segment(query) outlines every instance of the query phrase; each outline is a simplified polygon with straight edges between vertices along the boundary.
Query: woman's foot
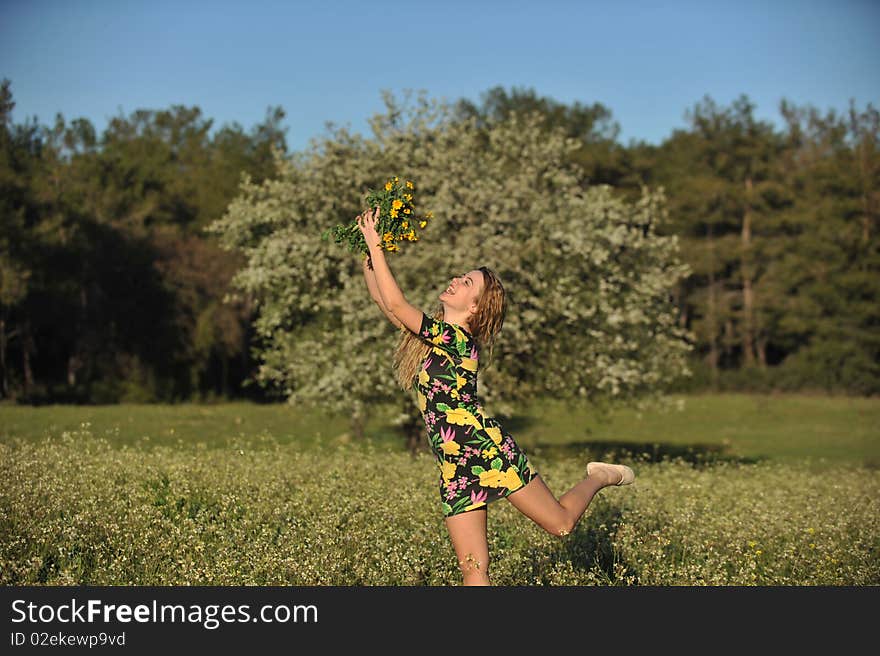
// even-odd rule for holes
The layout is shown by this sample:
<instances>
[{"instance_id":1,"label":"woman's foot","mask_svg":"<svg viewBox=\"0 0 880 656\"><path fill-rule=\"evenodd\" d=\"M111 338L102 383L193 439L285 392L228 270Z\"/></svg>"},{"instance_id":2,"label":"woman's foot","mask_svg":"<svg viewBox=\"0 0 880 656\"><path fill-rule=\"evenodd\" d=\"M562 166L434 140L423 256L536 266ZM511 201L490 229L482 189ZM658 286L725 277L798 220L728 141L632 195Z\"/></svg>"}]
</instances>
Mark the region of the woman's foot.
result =
<instances>
[{"instance_id":1,"label":"woman's foot","mask_svg":"<svg viewBox=\"0 0 880 656\"><path fill-rule=\"evenodd\" d=\"M607 485L621 486L630 484L634 481L635 475L632 469L624 465L611 464L602 462L588 462L586 473L588 477L604 477Z\"/></svg>"}]
</instances>

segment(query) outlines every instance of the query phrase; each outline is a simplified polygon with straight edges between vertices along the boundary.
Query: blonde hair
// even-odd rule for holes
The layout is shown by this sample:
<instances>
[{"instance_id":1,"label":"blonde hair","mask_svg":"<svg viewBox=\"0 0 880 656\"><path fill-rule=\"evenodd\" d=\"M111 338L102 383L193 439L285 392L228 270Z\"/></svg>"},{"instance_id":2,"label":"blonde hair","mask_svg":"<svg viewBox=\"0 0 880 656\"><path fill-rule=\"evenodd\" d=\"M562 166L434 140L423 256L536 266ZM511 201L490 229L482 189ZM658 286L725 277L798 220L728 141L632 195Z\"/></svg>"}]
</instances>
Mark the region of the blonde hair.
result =
<instances>
[{"instance_id":1,"label":"blonde hair","mask_svg":"<svg viewBox=\"0 0 880 656\"><path fill-rule=\"evenodd\" d=\"M491 357L496 339L502 327L506 310L506 298L504 288L496 273L484 266L477 269L483 273L484 285L476 304L477 308L468 323L470 330L480 350L487 349L486 361ZM405 390L410 390L414 379L419 371L423 362L433 347L411 331L404 329L394 355L394 365L396 370L398 384ZM444 314L443 307L440 303L433 313L432 317L442 321Z\"/></svg>"}]
</instances>

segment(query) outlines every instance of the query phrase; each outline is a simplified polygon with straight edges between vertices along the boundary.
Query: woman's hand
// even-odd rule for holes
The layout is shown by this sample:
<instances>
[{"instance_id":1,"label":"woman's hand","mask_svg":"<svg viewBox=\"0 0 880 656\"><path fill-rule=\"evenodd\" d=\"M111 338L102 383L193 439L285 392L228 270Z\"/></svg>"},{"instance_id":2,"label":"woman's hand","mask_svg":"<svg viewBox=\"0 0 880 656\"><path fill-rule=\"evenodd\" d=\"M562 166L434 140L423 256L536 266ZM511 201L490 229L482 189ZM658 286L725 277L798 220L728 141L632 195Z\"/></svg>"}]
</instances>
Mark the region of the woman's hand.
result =
<instances>
[{"instance_id":1,"label":"woman's hand","mask_svg":"<svg viewBox=\"0 0 880 656\"><path fill-rule=\"evenodd\" d=\"M381 241L375 226L376 220L379 216L380 209L378 207L373 210L368 210L357 217L356 222L363 235L369 249L380 246Z\"/></svg>"}]
</instances>

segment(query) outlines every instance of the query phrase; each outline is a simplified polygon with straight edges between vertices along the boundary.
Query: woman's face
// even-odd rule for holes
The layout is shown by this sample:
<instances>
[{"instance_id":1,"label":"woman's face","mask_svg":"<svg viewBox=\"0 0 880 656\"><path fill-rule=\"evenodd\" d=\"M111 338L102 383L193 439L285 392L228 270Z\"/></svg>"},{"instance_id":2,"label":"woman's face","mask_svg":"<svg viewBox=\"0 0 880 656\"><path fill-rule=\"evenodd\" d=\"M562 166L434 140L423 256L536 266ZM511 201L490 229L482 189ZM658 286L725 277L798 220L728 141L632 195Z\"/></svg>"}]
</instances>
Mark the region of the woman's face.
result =
<instances>
[{"instance_id":1,"label":"woman's face","mask_svg":"<svg viewBox=\"0 0 880 656\"><path fill-rule=\"evenodd\" d=\"M476 304L484 287L484 274L478 270L473 270L459 276L454 277L447 288L440 294L439 299L450 308L462 311L475 310Z\"/></svg>"}]
</instances>

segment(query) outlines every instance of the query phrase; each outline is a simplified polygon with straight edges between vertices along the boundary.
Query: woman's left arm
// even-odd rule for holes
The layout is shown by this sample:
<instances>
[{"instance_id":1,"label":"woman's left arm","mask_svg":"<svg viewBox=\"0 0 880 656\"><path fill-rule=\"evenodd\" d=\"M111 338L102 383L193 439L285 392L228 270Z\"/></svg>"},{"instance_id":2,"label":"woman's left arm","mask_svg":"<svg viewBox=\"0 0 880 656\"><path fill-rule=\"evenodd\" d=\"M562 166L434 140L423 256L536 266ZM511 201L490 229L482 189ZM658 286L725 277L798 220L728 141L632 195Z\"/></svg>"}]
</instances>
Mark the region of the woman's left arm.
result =
<instances>
[{"instance_id":1,"label":"woman's left arm","mask_svg":"<svg viewBox=\"0 0 880 656\"><path fill-rule=\"evenodd\" d=\"M407 328L414 333L418 333L421 328L423 312L408 303L393 276L388 265L383 251L380 246L380 238L375 227L375 221L379 214L379 207L374 210L366 212L358 217L358 223L368 247L376 282L385 307Z\"/></svg>"}]
</instances>

